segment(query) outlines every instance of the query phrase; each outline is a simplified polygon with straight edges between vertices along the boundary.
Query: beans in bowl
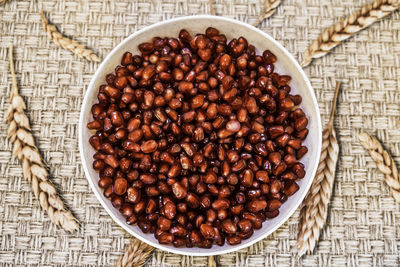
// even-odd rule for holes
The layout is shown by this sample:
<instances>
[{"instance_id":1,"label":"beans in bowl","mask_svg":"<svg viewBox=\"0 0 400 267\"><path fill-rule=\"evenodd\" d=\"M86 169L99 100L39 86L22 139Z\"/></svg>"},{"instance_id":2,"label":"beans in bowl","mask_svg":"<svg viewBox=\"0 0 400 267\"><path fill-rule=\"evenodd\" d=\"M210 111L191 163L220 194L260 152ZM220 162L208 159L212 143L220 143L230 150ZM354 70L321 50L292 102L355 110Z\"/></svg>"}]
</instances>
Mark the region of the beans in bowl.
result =
<instances>
[{"instance_id":1,"label":"beans in bowl","mask_svg":"<svg viewBox=\"0 0 400 267\"><path fill-rule=\"evenodd\" d=\"M194 36L184 29L180 31L178 38L166 38L154 37L151 42L139 44L140 56L127 52L123 55L120 66L105 77L106 83L99 88L98 103L92 106L93 120L86 126L96 132L88 140L95 150L93 168L100 173L98 184L104 190L104 194L121 213L129 224L137 224L144 233L152 232L160 243L180 246L209 248L213 245L238 244L252 235L254 230L261 228L264 221L278 216L281 205L300 188L296 182L305 176L304 165L298 161L307 153L307 147L302 144L308 133L306 116L299 106L302 101L302 96L290 94L290 76L273 72L277 58L269 49L257 56L255 47L242 37L228 41L225 35L210 26L205 33Z\"/></svg>"}]
</instances>

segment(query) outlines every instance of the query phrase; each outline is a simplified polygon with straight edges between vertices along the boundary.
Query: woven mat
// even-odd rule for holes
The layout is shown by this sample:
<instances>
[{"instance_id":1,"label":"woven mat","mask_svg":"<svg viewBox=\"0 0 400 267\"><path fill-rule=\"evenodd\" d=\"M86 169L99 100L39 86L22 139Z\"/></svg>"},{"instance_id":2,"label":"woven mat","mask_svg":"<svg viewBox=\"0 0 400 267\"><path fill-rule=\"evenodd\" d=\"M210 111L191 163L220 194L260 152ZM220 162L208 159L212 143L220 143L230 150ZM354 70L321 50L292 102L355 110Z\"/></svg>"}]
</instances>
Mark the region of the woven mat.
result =
<instances>
[{"instance_id":1,"label":"woven mat","mask_svg":"<svg viewBox=\"0 0 400 267\"><path fill-rule=\"evenodd\" d=\"M80 162L77 137L77 125L82 99L89 82L98 65L80 59L50 42L42 30L39 11L44 9L52 23L56 24L64 33L86 43L104 58L120 41L134 31L163 20L184 15L209 13L208 0L128 1L122 2L101 0L87 1L22 1L10 0L0 8L0 249L0 266L32 266L110 266L117 260L130 240L128 234L115 224L97 200L89 187ZM247 249L217 257L220 266L398 266L400 245L400 209L391 196L381 174L375 168L375 164L358 142L357 132L364 130L377 135L392 153L400 166L400 13L397 12L354 37L323 58L315 61L306 71L315 90L324 122L326 123L336 79L343 82L335 123L341 151L327 226L314 253L296 263L295 248L298 211L275 233ZM11 43L15 45L16 70L21 94L27 102L32 128L42 154L50 169L54 183L58 185L66 202L82 224L79 232L71 235L52 225L31 192L29 184L23 179L20 164L11 157L11 147L6 138L6 125L4 121L4 111L7 106L11 80L9 75L8 48ZM298 58L312 40L326 27L363 5L366 0L284 0L274 16L259 26L279 41ZM214 5L217 14L251 23L255 21L262 9L262 0L239 0L233 1L215 0ZM207 257L192 257L176 255L155 250L146 266L206 266Z\"/></svg>"}]
</instances>

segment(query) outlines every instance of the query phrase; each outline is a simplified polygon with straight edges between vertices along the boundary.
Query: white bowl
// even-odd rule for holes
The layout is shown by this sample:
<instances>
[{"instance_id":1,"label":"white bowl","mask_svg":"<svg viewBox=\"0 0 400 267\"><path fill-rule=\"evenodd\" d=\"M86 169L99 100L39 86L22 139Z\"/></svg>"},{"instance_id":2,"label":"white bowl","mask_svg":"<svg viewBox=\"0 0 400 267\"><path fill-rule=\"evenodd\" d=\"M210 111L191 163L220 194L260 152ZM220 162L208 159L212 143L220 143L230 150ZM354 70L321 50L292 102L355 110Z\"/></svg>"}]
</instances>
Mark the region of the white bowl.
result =
<instances>
[{"instance_id":1,"label":"white bowl","mask_svg":"<svg viewBox=\"0 0 400 267\"><path fill-rule=\"evenodd\" d=\"M90 185L97 198L113 219L123 228L135 237L152 246L173 253L196 256L217 255L232 252L249 246L266 237L282 225L293 213L303 200L311 184L316 171L319 160L321 148L321 125L319 109L313 90L308 79L294 57L280 44L267 34L252 26L236 20L215 16L204 15L198 16L183 17L165 21L149 26L132 34L111 51L94 74L84 98L79 123L79 146L83 167ZM158 243L153 234L145 234L135 225L128 225L118 210L113 207L110 200L103 196L103 191L98 185L98 173L94 171L92 167L94 150L88 141L91 134L86 126L91 118L91 106L97 102L97 95L99 86L105 83L105 75L114 71L115 67L120 63L123 53L127 51L138 52L138 44L149 41L155 36L168 37L176 37L182 28L187 29L191 34L204 33L208 26L213 26L226 35L228 39L236 38L243 36L260 51L271 50L278 58L274 69L280 74L287 74L292 77L291 86L293 93L301 95L303 100L301 106L310 121L308 125L309 133L305 141L308 151L302 160L306 169L306 176L299 183L300 188L298 192L289 198L281 207L279 216L273 219L265 221L262 228L258 230L247 240L243 240L241 244L232 246L227 244L220 246L214 245L211 249L207 249L195 247L191 248L176 248L171 245L163 245Z\"/></svg>"}]
</instances>

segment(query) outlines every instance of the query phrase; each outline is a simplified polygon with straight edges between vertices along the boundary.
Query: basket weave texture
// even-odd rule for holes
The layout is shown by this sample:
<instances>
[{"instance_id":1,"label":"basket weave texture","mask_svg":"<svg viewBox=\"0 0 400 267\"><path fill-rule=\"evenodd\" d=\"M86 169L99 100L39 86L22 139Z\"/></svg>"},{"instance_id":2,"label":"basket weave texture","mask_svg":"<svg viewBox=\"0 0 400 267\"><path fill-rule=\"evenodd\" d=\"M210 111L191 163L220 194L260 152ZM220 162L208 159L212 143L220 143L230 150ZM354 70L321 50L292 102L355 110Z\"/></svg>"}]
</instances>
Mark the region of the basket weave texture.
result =
<instances>
[{"instance_id":1,"label":"basket weave texture","mask_svg":"<svg viewBox=\"0 0 400 267\"><path fill-rule=\"evenodd\" d=\"M42 30L40 12L43 8L51 21L66 35L86 45L103 58L122 40L132 32L157 22L179 16L210 13L208 0L122 1L93 0L87 1L45 1L11 0L0 6L0 125L0 266L111 266L123 252L130 238L111 218L102 207L89 187L80 162L77 135L79 114L83 96L92 76L99 64L82 60L73 54L54 45ZM362 130L375 134L392 154L399 167L400 159L400 12L397 12L345 42L323 58L315 60L306 70L316 94L324 123L327 121L336 80L340 80L343 84L340 94L335 123L341 151L327 225L314 253L295 262L298 210L278 231L249 248L217 257L218 266L400 266L400 207L394 201L381 173L377 170L373 161L358 142L357 134ZM11 87L7 50L11 43L15 45L16 70L20 91L26 102L34 136L52 175L52 180L59 188L67 204L81 223L81 229L73 234L57 229L38 205L28 183L23 179L20 164L11 157L11 146L7 139L7 129L4 116ZM365 0L284 0L272 17L264 21L259 27L279 41L300 61L302 53L321 31L365 4ZM238 0L232 1L214 0L215 13L253 24L262 10L263 0ZM206 266L208 258L176 255L155 250L145 266Z\"/></svg>"}]
</instances>

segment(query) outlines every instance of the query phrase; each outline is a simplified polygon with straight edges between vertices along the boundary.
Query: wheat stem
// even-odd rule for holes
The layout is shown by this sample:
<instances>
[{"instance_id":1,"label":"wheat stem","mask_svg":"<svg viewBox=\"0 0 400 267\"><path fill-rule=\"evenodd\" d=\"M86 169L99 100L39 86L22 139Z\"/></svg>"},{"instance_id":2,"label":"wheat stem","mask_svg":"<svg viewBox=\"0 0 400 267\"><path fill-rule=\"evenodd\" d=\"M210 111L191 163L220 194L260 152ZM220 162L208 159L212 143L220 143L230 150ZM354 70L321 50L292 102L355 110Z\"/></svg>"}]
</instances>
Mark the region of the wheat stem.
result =
<instances>
[{"instance_id":1,"label":"wheat stem","mask_svg":"<svg viewBox=\"0 0 400 267\"><path fill-rule=\"evenodd\" d=\"M321 57L327 54L335 47L345 40L379 20L389 15L400 8L400 0L376 0L371 4L367 4L357 11L328 28L314 40L312 44L308 47L304 53L301 65L303 67L307 66L311 63L313 59Z\"/></svg>"},{"instance_id":2,"label":"wheat stem","mask_svg":"<svg viewBox=\"0 0 400 267\"><path fill-rule=\"evenodd\" d=\"M216 264L215 257L213 256L209 256L208 258L208 262L207 266L210 267L217 267L217 262Z\"/></svg>"},{"instance_id":3,"label":"wheat stem","mask_svg":"<svg viewBox=\"0 0 400 267\"><path fill-rule=\"evenodd\" d=\"M362 146L367 149L370 155L375 162L378 168L385 176L385 180L388 186L391 188L392 194L396 202L400 204L400 181L399 172L393 159L387 150L385 150L380 142L374 137L367 134L368 133L361 132L359 135L359 139Z\"/></svg>"},{"instance_id":4,"label":"wheat stem","mask_svg":"<svg viewBox=\"0 0 400 267\"><path fill-rule=\"evenodd\" d=\"M216 15L215 10L213 4L213 0L209 0L209 4L210 10L211 15L215 15L214 16Z\"/></svg>"},{"instance_id":5,"label":"wheat stem","mask_svg":"<svg viewBox=\"0 0 400 267\"><path fill-rule=\"evenodd\" d=\"M10 106L6 113L6 120L8 124L8 137L13 145L13 156L19 159L22 166L24 178L31 183L32 190L34 194L39 201L40 205L47 213L53 223L68 231L72 232L79 228L77 221L71 213L66 208L63 202L59 196L55 187L49 180L49 174L44 164L40 154L35 144L35 141L30 129L29 119L24 112L26 108L23 98L19 95L18 90L14 67L13 54L13 47L10 45L9 52L10 68L12 79L12 86L10 94Z\"/></svg>"},{"instance_id":6,"label":"wheat stem","mask_svg":"<svg viewBox=\"0 0 400 267\"><path fill-rule=\"evenodd\" d=\"M85 48L85 46L81 44L76 41L72 40L65 36L60 33L54 25L49 24L47 19L42 10L41 14L43 25L44 30L46 31L49 38L51 40L56 44L64 49L72 51L75 54L82 58L85 58L90 61L100 62L101 60L92 50Z\"/></svg>"},{"instance_id":7,"label":"wheat stem","mask_svg":"<svg viewBox=\"0 0 400 267\"><path fill-rule=\"evenodd\" d=\"M333 123L335 108L337 102L338 94L340 87L340 82L338 82L336 86L330 117L327 127L323 132L321 155L316 175L314 179L309 192L303 202L300 214L298 230L299 231L297 240L298 258L302 257L307 252L311 252L314 248L319 238L321 231L325 224L335 176L336 164L338 159L339 147Z\"/></svg>"},{"instance_id":8,"label":"wheat stem","mask_svg":"<svg viewBox=\"0 0 400 267\"><path fill-rule=\"evenodd\" d=\"M115 265L115 267L142 267L147 258L154 248L147 244L142 242L138 239L134 239L130 244L123 255L120 257L118 261Z\"/></svg>"},{"instance_id":9,"label":"wheat stem","mask_svg":"<svg viewBox=\"0 0 400 267\"><path fill-rule=\"evenodd\" d=\"M259 25L263 20L268 18L274 14L276 10L276 8L280 5L282 0L265 0L264 5L263 13L258 17L256 22L252 25L255 26L255 27Z\"/></svg>"}]
</instances>

